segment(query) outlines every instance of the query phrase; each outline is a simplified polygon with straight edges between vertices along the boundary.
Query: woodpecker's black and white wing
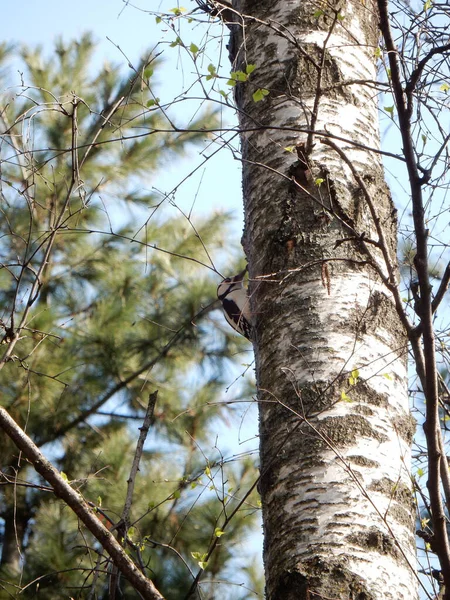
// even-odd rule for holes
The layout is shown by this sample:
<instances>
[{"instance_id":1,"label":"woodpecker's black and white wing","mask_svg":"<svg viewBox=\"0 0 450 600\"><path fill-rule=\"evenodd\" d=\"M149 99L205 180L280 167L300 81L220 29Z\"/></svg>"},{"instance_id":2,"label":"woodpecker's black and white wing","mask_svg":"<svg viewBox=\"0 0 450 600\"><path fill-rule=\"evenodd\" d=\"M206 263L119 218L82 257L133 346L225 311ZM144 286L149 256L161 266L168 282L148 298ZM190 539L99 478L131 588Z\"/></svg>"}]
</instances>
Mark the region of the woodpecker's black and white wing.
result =
<instances>
[{"instance_id":1,"label":"woodpecker's black and white wing","mask_svg":"<svg viewBox=\"0 0 450 600\"><path fill-rule=\"evenodd\" d=\"M233 298L226 297L222 302L225 319L236 331L248 339L251 339L251 326L247 316L244 315L244 311L240 308Z\"/></svg>"},{"instance_id":2,"label":"woodpecker's black and white wing","mask_svg":"<svg viewBox=\"0 0 450 600\"><path fill-rule=\"evenodd\" d=\"M218 287L217 292L218 297L222 304L224 315L227 321L233 329L248 339L251 340L251 315L249 305L249 299L246 290L243 285L243 279L247 268L244 271L233 277L224 279Z\"/></svg>"}]
</instances>

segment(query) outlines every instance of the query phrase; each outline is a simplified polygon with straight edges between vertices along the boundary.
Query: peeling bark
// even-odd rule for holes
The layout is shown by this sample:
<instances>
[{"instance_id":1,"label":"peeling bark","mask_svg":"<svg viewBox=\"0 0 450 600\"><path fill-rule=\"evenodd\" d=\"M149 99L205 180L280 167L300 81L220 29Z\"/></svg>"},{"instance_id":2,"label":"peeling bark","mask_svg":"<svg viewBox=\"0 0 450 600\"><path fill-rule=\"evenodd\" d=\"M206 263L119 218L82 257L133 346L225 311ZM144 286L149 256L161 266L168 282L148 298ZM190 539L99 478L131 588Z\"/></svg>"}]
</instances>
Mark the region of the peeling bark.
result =
<instances>
[{"instance_id":1,"label":"peeling bark","mask_svg":"<svg viewBox=\"0 0 450 600\"><path fill-rule=\"evenodd\" d=\"M257 66L249 81L236 85L236 100L239 108L244 169L243 180L246 224L243 242L248 257L255 331L255 352L260 411L261 488L265 541L266 593L269 600L312 598L410 600L416 598L414 523L409 467L414 422L409 415L406 376L406 335L396 309L396 212L384 180L379 148L375 61L378 33L378 16L376 3L354 1L324 5L301 0L260 1L234 1L235 12L231 43L236 69L245 71L247 63ZM261 87L270 91L263 101L255 103L251 94Z\"/></svg>"}]
</instances>

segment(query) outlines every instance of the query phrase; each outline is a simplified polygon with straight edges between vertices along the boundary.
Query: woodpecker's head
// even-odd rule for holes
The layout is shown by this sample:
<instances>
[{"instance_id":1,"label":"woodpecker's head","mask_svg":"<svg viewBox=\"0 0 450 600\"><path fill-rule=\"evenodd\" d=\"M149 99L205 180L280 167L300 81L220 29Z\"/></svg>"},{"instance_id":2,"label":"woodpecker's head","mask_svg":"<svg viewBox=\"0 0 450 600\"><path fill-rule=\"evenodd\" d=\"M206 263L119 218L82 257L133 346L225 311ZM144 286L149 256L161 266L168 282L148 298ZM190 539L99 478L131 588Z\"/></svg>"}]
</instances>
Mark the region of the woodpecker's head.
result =
<instances>
[{"instance_id":1,"label":"woodpecker's head","mask_svg":"<svg viewBox=\"0 0 450 600\"><path fill-rule=\"evenodd\" d=\"M219 285L217 289L217 293L218 299L222 301L226 296L232 292L243 288L243 279L247 270L247 266L243 271L233 277L225 278Z\"/></svg>"}]
</instances>

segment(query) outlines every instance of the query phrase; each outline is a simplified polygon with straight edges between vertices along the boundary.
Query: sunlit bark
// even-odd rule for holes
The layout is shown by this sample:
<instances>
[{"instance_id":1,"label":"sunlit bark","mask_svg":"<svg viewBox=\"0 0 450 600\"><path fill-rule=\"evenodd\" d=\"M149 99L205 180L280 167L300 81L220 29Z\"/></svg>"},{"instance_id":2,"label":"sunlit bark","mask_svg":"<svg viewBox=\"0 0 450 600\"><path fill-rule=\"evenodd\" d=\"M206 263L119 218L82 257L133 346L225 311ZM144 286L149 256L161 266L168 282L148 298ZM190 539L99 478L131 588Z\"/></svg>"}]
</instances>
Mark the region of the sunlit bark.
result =
<instances>
[{"instance_id":1,"label":"sunlit bark","mask_svg":"<svg viewBox=\"0 0 450 600\"><path fill-rule=\"evenodd\" d=\"M261 480L265 542L264 554L268 599L313 598L386 598L411 600L416 597L414 519L409 471L410 445L414 429L408 410L406 374L406 337L394 306L402 302L396 290L396 215L384 178L380 156L375 62L378 34L377 5L357 0L334 6L297 0L234 2L231 51L235 70L246 71L247 64L257 65L248 81L236 85L236 99L239 107L244 165L245 228L244 245L249 261L252 305L256 329L255 349L260 408ZM258 90L269 91L262 101L252 95Z\"/></svg>"}]
</instances>

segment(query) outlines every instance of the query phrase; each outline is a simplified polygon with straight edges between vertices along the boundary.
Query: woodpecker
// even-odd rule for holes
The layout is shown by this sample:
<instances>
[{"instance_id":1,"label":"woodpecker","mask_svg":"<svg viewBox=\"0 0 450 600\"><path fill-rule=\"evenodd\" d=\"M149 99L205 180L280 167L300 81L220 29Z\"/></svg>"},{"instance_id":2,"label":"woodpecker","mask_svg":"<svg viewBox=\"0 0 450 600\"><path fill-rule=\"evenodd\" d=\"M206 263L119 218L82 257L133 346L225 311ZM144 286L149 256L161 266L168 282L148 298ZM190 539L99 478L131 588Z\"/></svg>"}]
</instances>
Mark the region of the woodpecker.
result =
<instances>
[{"instance_id":1,"label":"woodpecker","mask_svg":"<svg viewBox=\"0 0 450 600\"><path fill-rule=\"evenodd\" d=\"M242 272L232 277L224 279L219 285L217 289L217 295L222 304L225 318L234 330L250 340L252 328L251 325L251 315L249 305L249 299L246 290L243 285L243 279L247 270L247 266Z\"/></svg>"}]
</instances>

